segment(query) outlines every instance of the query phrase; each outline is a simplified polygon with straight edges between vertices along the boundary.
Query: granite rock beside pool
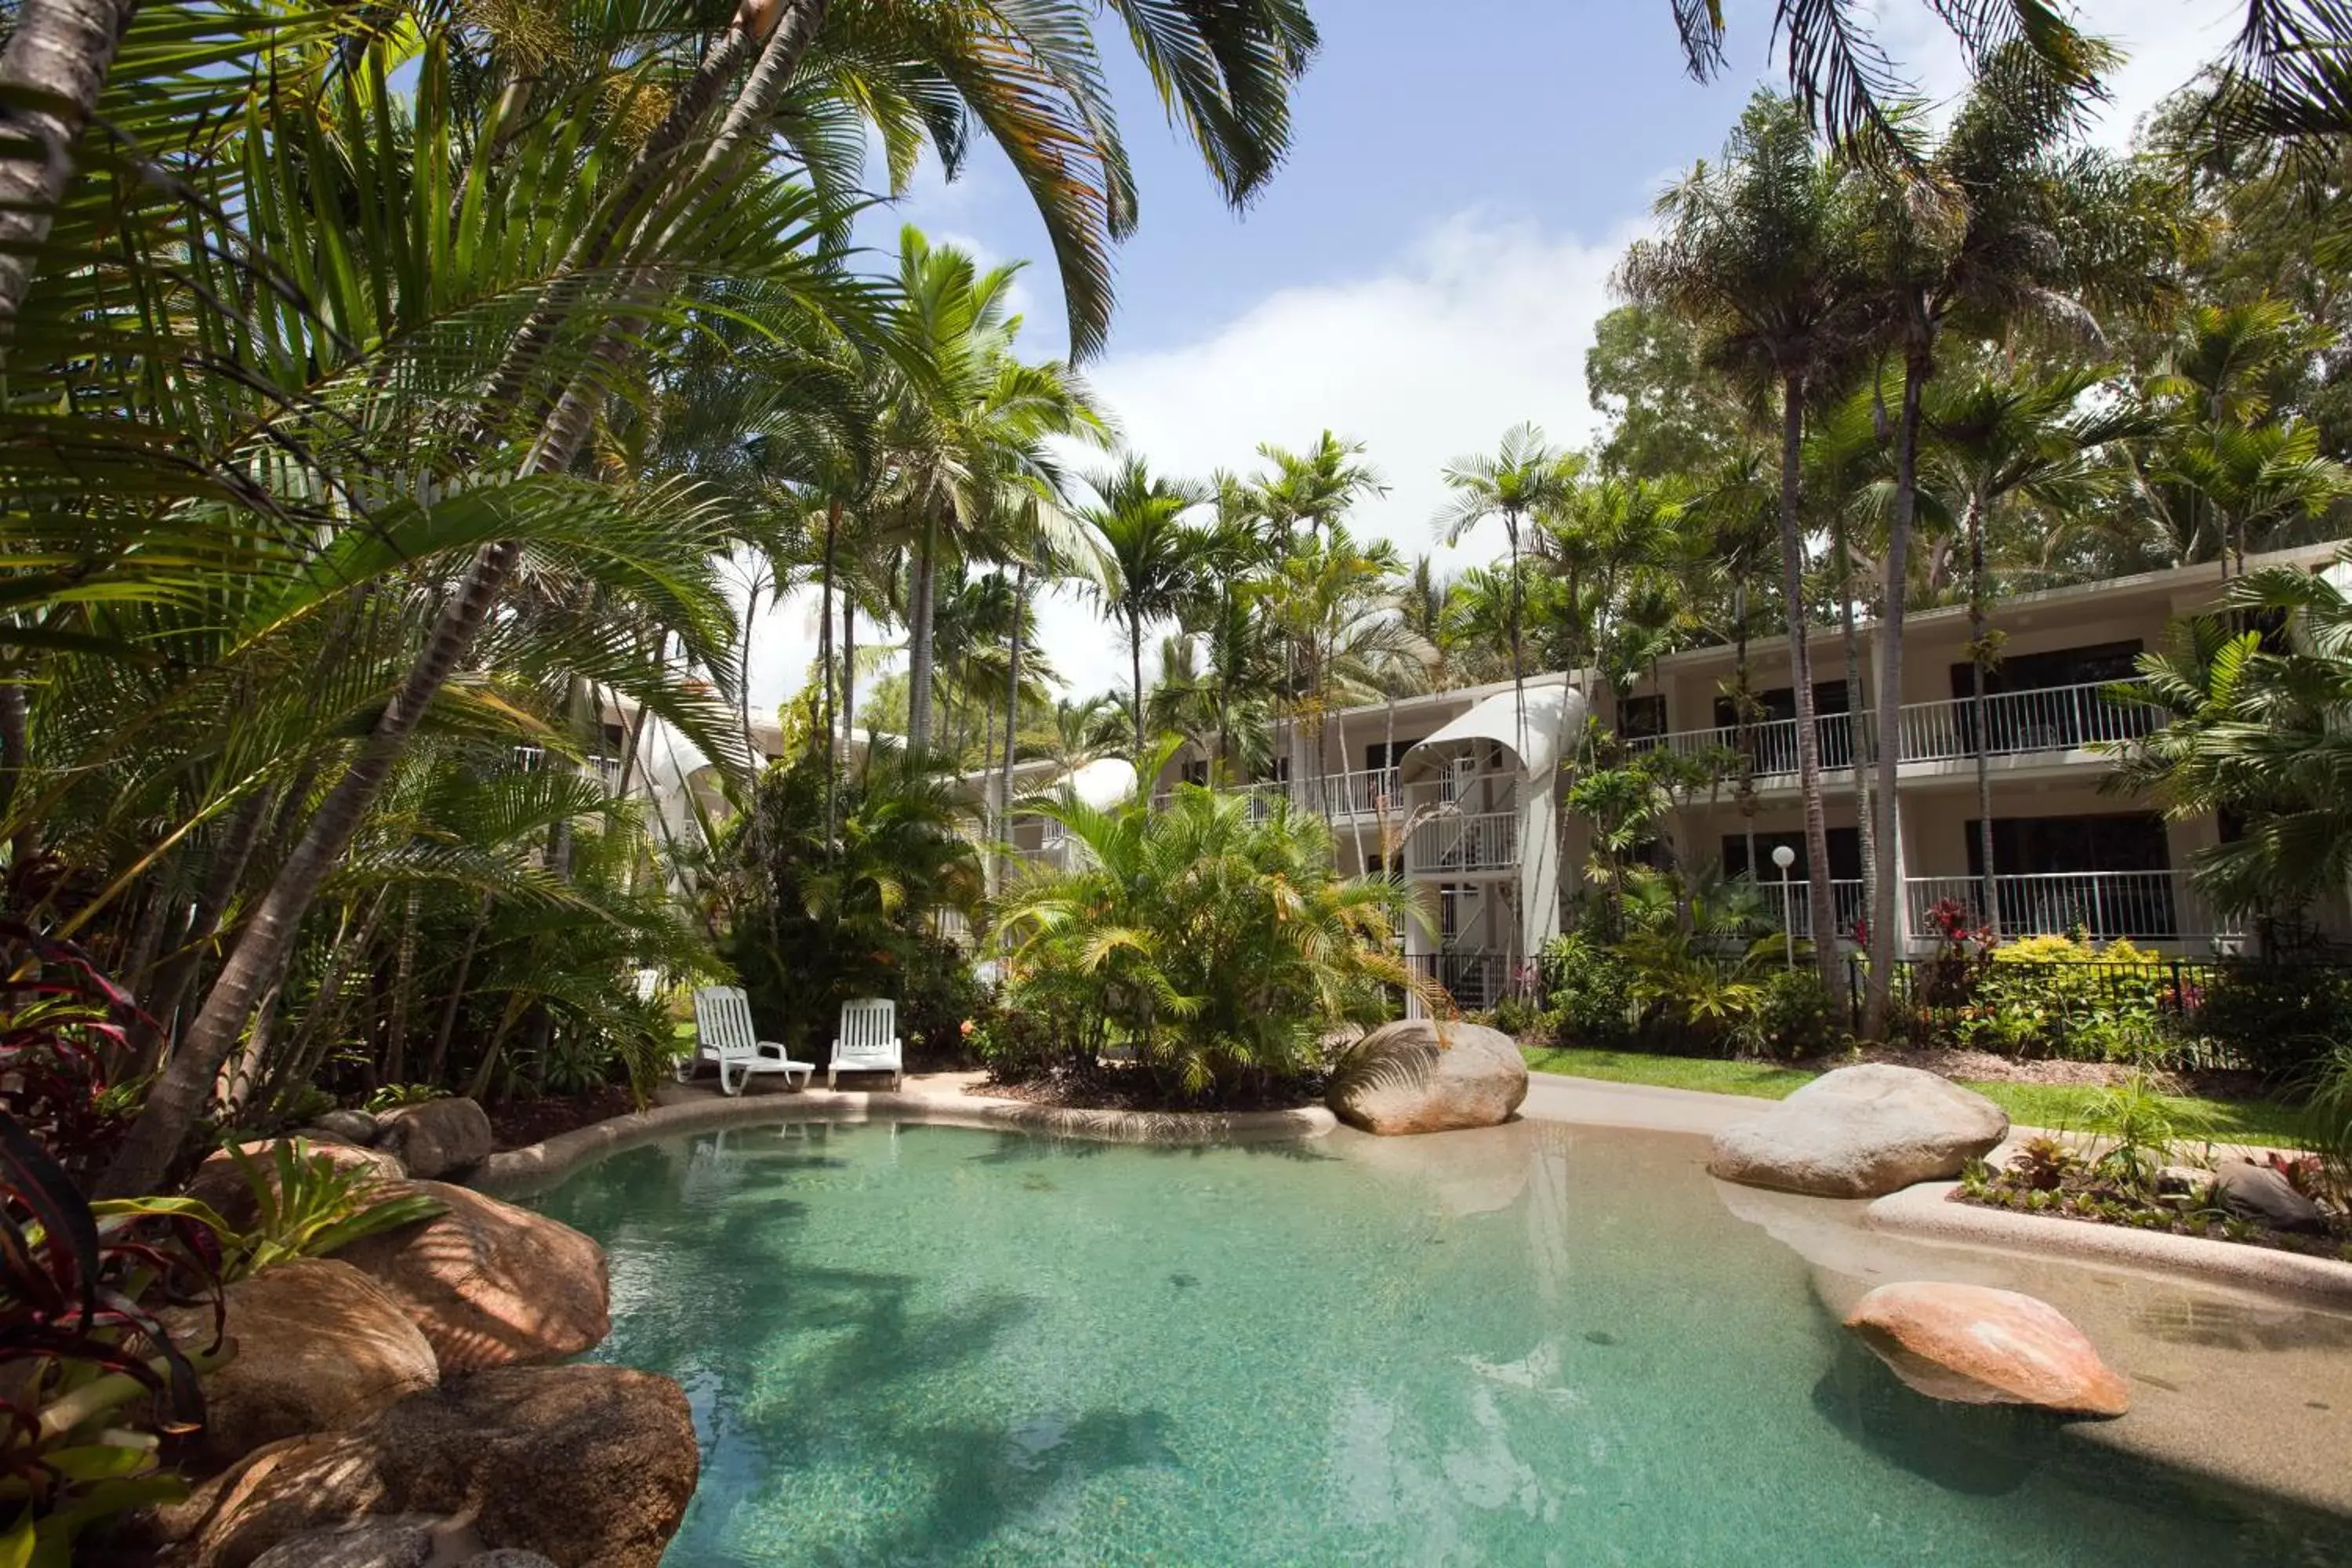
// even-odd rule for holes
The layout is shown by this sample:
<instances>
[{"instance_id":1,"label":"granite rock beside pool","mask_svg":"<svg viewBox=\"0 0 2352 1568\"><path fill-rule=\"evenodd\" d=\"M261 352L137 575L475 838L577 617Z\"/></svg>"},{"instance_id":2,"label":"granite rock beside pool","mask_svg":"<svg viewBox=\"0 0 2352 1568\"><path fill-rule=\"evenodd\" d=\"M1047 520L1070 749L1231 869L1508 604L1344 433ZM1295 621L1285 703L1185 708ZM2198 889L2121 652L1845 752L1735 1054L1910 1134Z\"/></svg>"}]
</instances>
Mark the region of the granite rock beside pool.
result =
<instances>
[{"instance_id":1,"label":"granite rock beside pool","mask_svg":"<svg viewBox=\"0 0 2352 1568\"><path fill-rule=\"evenodd\" d=\"M1328 1092L1328 1108L1343 1121L1376 1134L1408 1134L1496 1126L1508 1120L1527 1096L1529 1076L1516 1041L1494 1028L1457 1022L1440 1025L1428 1020L1402 1020L1374 1030L1342 1055Z\"/></svg>"},{"instance_id":2,"label":"granite rock beside pool","mask_svg":"<svg viewBox=\"0 0 2352 1568\"><path fill-rule=\"evenodd\" d=\"M1983 1157L2007 1136L2010 1119L1997 1104L1930 1072L1884 1064L1863 1064L1826 1073L1759 1115L1725 1129L1713 1141L1707 1169L1720 1179L1789 1192L1832 1197L1876 1197L1917 1183L1956 1177L1969 1160Z\"/></svg>"},{"instance_id":3,"label":"granite rock beside pool","mask_svg":"<svg viewBox=\"0 0 2352 1568\"><path fill-rule=\"evenodd\" d=\"M2129 1387L2073 1322L2048 1303L2019 1292L1965 1283L1925 1281L1893 1284L1872 1289L1844 1321L1906 1384L1932 1397L1961 1404L2018 1404L2065 1415L2113 1417L2125 1414L2130 1406Z\"/></svg>"}]
</instances>

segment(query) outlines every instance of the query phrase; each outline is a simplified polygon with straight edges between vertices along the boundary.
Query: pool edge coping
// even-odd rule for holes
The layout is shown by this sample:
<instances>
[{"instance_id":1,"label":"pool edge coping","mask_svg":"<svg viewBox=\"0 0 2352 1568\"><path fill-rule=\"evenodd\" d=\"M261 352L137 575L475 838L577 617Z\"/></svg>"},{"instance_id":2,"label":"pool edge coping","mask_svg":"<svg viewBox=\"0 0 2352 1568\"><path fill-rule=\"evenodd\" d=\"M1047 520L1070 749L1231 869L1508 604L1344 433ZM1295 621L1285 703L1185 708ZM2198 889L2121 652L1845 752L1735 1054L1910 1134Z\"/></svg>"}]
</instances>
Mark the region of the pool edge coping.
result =
<instances>
[{"instance_id":1,"label":"pool edge coping","mask_svg":"<svg viewBox=\"0 0 2352 1568\"><path fill-rule=\"evenodd\" d=\"M2026 1215L1948 1201L1958 1182L1932 1182L1915 1184L1871 1201L1861 1220L1866 1229L1914 1240L2034 1254L2259 1292L2267 1297L2286 1297L2338 1312L2352 1312L2352 1263L2249 1244L2115 1226L2062 1217Z\"/></svg>"},{"instance_id":2,"label":"pool edge coping","mask_svg":"<svg viewBox=\"0 0 2352 1568\"><path fill-rule=\"evenodd\" d=\"M498 1196L530 1195L613 1153L676 1133L740 1125L812 1122L861 1124L877 1121L950 1126L1146 1146L1176 1147L1268 1142L1322 1137L1335 1129L1338 1118L1319 1105L1269 1111L1223 1112L1128 1111L1044 1106L1013 1100L954 1093L952 1100L928 1092L807 1090L724 1098L711 1096L662 1104L578 1128L524 1148L494 1152L469 1173L467 1184Z\"/></svg>"}]
</instances>

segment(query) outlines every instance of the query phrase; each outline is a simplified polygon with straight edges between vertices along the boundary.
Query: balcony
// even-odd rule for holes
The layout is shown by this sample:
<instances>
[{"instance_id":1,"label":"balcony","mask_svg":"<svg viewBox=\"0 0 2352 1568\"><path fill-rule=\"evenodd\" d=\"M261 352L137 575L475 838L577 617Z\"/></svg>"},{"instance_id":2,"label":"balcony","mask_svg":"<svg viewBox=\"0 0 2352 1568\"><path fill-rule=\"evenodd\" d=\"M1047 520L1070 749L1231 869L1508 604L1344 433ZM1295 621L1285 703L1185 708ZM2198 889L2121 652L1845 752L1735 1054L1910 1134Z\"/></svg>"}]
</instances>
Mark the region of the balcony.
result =
<instances>
[{"instance_id":1,"label":"balcony","mask_svg":"<svg viewBox=\"0 0 2352 1568\"><path fill-rule=\"evenodd\" d=\"M2192 891L2184 872L2158 870L2036 873L1995 876L1992 895L2004 937L2082 931L2097 940L2175 941L2240 935L2243 929L2236 921L2214 915ZM1910 929L1916 940L1930 940L1937 927L1932 912L1942 903L1958 907L1971 925L1983 924L1984 879L1969 876L1907 878L1906 889Z\"/></svg>"},{"instance_id":2,"label":"balcony","mask_svg":"<svg viewBox=\"0 0 2352 1568\"><path fill-rule=\"evenodd\" d=\"M1782 928L1801 940L1811 940L1813 933L1808 884L1802 879L1785 881L1767 881L1759 885L1768 909L1776 914ZM1858 879L1833 879L1831 883L1837 938L1851 941L1857 927L1867 916L1867 883Z\"/></svg>"},{"instance_id":3,"label":"balcony","mask_svg":"<svg viewBox=\"0 0 2352 1568\"><path fill-rule=\"evenodd\" d=\"M2057 752L2140 738L2162 725L2165 712L2152 704L2112 701L2104 694L2141 685L2140 681L2093 683L1988 695L1982 701L1983 744L1979 746L1977 705L1969 698L1904 705L1897 734L1904 763L1932 763L1992 756ZM1638 752L1663 747L1686 756L1739 756L1743 742L1758 778L1792 775L1798 771L1796 721L1773 718L1741 728L1731 726L1627 739L1628 750ZM1868 716L1840 713L1815 717L1822 766L1829 770L1852 766L1855 729L1875 732Z\"/></svg>"},{"instance_id":4,"label":"balcony","mask_svg":"<svg viewBox=\"0 0 2352 1568\"><path fill-rule=\"evenodd\" d=\"M1433 982L1444 989L1460 1012L1484 1011L1494 1006L1513 990L1516 966L1507 953L1489 951L1450 951L1409 955L1407 962L1412 973L1422 980Z\"/></svg>"},{"instance_id":5,"label":"balcony","mask_svg":"<svg viewBox=\"0 0 2352 1568\"><path fill-rule=\"evenodd\" d=\"M1519 866L1519 818L1515 811L1440 816L1422 823L1406 842L1405 862L1408 873L1431 875L1474 871L1516 871Z\"/></svg>"}]
</instances>

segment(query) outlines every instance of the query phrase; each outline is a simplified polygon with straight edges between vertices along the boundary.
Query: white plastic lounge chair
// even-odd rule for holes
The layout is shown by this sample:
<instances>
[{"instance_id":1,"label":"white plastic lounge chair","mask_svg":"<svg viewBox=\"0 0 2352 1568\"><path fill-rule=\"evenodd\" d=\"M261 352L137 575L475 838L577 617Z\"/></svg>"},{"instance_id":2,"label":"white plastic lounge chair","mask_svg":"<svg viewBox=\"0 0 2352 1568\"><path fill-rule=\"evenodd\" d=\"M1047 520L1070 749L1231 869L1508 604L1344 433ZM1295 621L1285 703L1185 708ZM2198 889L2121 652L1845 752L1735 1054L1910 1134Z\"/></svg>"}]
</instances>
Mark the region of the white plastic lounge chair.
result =
<instances>
[{"instance_id":1,"label":"white plastic lounge chair","mask_svg":"<svg viewBox=\"0 0 2352 1568\"><path fill-rule=\"evenodd\" d=\"M788 1088L806 1088L814 1073L815 1064L790 1059L782 1045L757 1039L743 990L733 987L708 987L697 990L694 998L698 1044L695 1056L679 1062L676 1073L681 1083L690 1079L698 1063L706 1059L717 1063L720 1089L729 1096L740 1095L754 1073L783 1073Z\"/></svg>"},{"instance_id":2,"label":"white plastic lounge chair","mask_svg":"<svg viewBox=\"0 0 2352 1568\"><path fill-rule=\"evenodd\" d=\"M827 1069L829 1089L835 1087L838 1072L890 1072L894 1089L903 1083L901 1044L895 1028L895 1003L886 997L848 1000L842 1008L837 1037Z\"/></svg>"}]
</instances>

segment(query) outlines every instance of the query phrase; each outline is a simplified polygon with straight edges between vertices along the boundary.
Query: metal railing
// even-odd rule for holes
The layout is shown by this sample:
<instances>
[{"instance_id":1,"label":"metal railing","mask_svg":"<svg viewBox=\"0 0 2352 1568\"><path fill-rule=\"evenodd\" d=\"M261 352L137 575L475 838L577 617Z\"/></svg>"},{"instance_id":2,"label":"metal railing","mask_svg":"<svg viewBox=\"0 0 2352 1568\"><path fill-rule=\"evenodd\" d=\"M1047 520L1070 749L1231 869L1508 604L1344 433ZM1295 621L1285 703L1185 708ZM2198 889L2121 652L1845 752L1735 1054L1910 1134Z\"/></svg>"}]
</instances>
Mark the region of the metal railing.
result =
<instances>
[{"instance_id":1,"label":"metal railing","mask_svg":"<svg viewBox=\"0 0 2352 1568\"><path fill-rule=\"evenodd\" d=\"M2102 941L2121 938L2162 940L2240 933L2237 922L2217 917L2194 894L2184 873L2164 870L2002 874L1993 878L1992 900L2003 935L2086 933ZM1984 879L1979 876L1906 878L1906 889L1910 929L1916 938L1931 937L1938 925L1933 915L1938 905L1956 905L1971 924L1984 924Z\"/></svg>"},{"instance_id":2,"label":"metal railing","mask_svg":"<svg viewBox=\"0 0 2352 1568\"><path fill-rule=\"evenodd\" d=\"M2081 684L1987 695L1981 702L1982 745L1979 743L1979 716L1975 700L1966 698L1904 706L1901 718L1902 761L1910 762L1953 760L1973 757L2078 749L2095 743L2129 741L2147 735L2164 723L2165 711L2152 703L2120 703L2103 695L2116 686L2137 687L2145 683L2135 681Z\"/></svg>"},{"instance_id":3,"label":"metal railing","mask_svg":"<svg viewBox=\"0 0 2352 1568\"><path fill-rule=\"evenodd\" d=\"M1412 872L1429 872L1517 869L1519 862L1519 820L1517 812L1494 812L1467 815L1438 816L1420 825L1406 842L1406 867Z\"/></svg>"},{"instance_id":4,"label":"metal railing","mask_svg":"<svg viewBox=\"0 0 2352 1568\"><path fill-rule=\"evenodd\" d=\"M1981 727L1973 700L1964 698L1904 705L1899 720L1900 760L1906 763L1967 759L1978 754L1978 730L1982 728L1986 756L2070 751L2100 742L2128 741L2147 735L2164 723L2164 711L2153 704L2111 701L2104 693L2143 684L2129 680L2082 684L1989 695L1984 699ZM1783 718L1759 721L1746 727L1726 726L1626 739L1627 750L1636 753L1663 747L1685 756L1746 751L1759 777L1794 774L1798 769L1796 721ZM1851 767L1856 732L1875 733L1867 715L1822 714L1814 720L1823 769Z\"/></svg>"},{"instance_id":5,"label":"metal railing","mask_svg":"<svg viewBox=\"0 0 2352 1568\"><path fill-rule=\"evenodd\" d=\"M1769 907L1778 913L1782 929L1801 939L1810 940L1813 937L1811 902L1806 880L1793 878L1786 882L1771 880L1758 884ZM1831 882L1837 939L1851 940L1859 924L1867 915L1867 884L1862 879L1834 879Z\"/></svg>"},{"instance_id":6,"label":"metal railing","mask_svg":"<svg viewBox=\"0 0 2352 1568\"><path fill-rule=\"evenodd\" d=\"M1446 992L1458 1010L1465 1012L1488 1010L1511 993L1517 980L1517 968L1507 952L1473 950L1412 954L1406 959L1411 971L1419 978L1435 983Z\"/></svg>"}]
</instances>

